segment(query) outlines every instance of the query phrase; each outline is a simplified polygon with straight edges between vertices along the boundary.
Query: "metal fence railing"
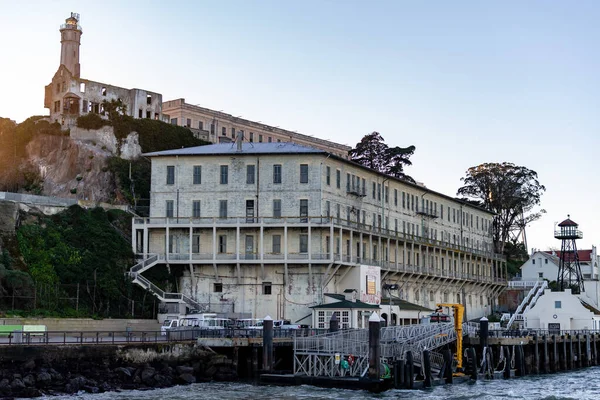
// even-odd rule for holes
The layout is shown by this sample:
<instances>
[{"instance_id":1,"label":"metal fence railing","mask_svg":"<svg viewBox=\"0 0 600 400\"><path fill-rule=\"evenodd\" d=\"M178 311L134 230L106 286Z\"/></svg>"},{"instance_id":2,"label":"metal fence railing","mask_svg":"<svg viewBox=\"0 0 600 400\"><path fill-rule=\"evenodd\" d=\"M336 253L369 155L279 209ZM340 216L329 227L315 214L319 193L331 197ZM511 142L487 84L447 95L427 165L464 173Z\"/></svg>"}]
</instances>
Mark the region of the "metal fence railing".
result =
<instances>
[{"instance_id":1,"label":"metal fence railing","mask_svg":"<svg viewBox=\"0 0 600 400\"><path fill-rule=\"evenodd\" d=\"M79 344L110 344L133 343L171 342L194 341L205 339L234 338L263 338L263 329L238 329L234 328L212 329L187 329L173 329L163 333L159 331L59 331L29 332L17 331L0 333L0 346L5 345L56 345ZM325 331L324 329L273 329L273 335L274 339L289 339L290 343L296 338L317 336Z\"/></svg>"}]
</instances>

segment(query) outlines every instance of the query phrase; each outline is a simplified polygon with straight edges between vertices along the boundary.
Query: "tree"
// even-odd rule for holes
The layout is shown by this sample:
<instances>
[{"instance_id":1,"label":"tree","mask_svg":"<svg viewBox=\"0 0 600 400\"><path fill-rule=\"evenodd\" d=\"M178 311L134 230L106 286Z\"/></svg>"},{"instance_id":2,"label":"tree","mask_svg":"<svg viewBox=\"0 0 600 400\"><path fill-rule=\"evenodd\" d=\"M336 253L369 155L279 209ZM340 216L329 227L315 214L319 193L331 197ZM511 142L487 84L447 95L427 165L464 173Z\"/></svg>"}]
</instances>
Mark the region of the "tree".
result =
<instances>
[{"instance_id":1,"label":"tree","mask_svg":"<svg viewBox=\"0 0 600 400\"><path fill-rule=\"evenodd\" d=\"M412 164L408 158L414 153L416 148L412 145L406 148L396 147L390 148L384 141L383 137L377 132L373 132L364 136L355 148L351 149L348 154L351 160L364 166L385 174L414 183L414 179L404 173L404 167Z\"/></svg>"},{"instance_id":2,"label":"tree","mask_svg":"<svg viewBox=\"0 0 600 400\"><path fill-rule=\"evenodd\" d=\"M518 166L504 161L503 163L486 163L467 169L465 177L460 180L465 184L457 190L459 195L480 201L481 206L495 213L492 228L492 232L495 251L500 254L504 254L505 244L509 241L510 233L540 218L545 211L531 212L534 207L540 204L540 198L546 188L538 181L537 172L522 166Z\"/></svg>"}]
</instances>

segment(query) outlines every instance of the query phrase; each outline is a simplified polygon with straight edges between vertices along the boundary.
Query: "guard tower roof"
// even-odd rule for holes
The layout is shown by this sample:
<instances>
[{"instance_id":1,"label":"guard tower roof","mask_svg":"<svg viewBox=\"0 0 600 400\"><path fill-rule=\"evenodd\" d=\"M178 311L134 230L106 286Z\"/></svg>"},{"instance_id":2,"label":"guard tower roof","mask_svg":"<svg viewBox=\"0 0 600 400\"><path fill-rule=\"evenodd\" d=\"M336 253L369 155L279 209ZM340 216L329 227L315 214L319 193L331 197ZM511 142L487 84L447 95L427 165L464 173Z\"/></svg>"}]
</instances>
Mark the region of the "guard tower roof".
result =
<instances>
[{"instance_id":1,"label":"guard tower roof","mask_svg":"<svg viewBox=\"0 0 600 400\"><path fill-rule=\"evenodd\" d=\"M579 225L573 221L569 218L568 218L557 225L560 227L569 226L573 226L577 227Z\"/></svg>"}]
</instances>

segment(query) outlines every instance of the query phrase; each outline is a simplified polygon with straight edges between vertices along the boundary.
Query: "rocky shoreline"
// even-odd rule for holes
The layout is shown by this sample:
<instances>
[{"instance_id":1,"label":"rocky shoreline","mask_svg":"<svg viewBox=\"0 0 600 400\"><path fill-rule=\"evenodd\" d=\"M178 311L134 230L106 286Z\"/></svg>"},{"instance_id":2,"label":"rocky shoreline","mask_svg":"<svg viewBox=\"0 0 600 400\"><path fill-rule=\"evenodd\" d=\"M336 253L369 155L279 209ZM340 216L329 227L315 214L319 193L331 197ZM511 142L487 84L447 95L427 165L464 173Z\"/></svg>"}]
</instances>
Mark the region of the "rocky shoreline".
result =
<instances>
[{"instance_id":1,"label":"rocky shoreline","mask_svg":"<svg viewBox=\"0 0 600 400\"><path fill-rule=\"evenodd\" d=\"M110 356L72 359L70 356L62 360L51 357L51 359L38 358L20 362L3 358L0 365L0 398L30 398L48 395L74 394L83 391L90 393L124 390L163 388L178 385L212 381L236 381L238 377L233 363L225 356L208 351L195 348L183 353L175 354L171 351L163 352L150 349L124 352L117 351L114 358Z\"/></svg>"}]
</instances>

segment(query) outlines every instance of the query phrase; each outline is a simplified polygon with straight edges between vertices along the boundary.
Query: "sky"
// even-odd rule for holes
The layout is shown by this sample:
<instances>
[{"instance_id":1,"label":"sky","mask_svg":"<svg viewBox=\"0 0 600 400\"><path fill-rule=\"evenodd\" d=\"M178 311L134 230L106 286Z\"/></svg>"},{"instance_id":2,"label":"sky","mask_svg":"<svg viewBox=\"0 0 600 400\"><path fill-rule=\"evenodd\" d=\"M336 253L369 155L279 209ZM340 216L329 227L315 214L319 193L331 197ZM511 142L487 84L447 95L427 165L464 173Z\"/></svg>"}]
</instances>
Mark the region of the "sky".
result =
<instances>
[{"instance_id":1,"label":"sky","mask_svg":"<svg viewBox=\"0 0 600 400\"><path fill-rule=\"evenodd\" d=\"M48 114L43 107L44 89L60 64L60 26L72 11L80 13L83 32L80 54L81 78L163 93L163 101L183 97L189 103L353 146L366 134L378 130L389 146L417 146L407 173L433 190L455 197L467 168L486 162L511 162L535 171L546 190L540 201L546 214L526 228L528 249L560 248L560 242L552 237L555 225L570 215L585 235L576 245L581 249L600 243L599 187L600 123L600 53L598 47L600 36L600 1L422 1L208 1L26 1L0 0L0 116L20 121L32 115Z\"/></svg>"}]
</instances>

